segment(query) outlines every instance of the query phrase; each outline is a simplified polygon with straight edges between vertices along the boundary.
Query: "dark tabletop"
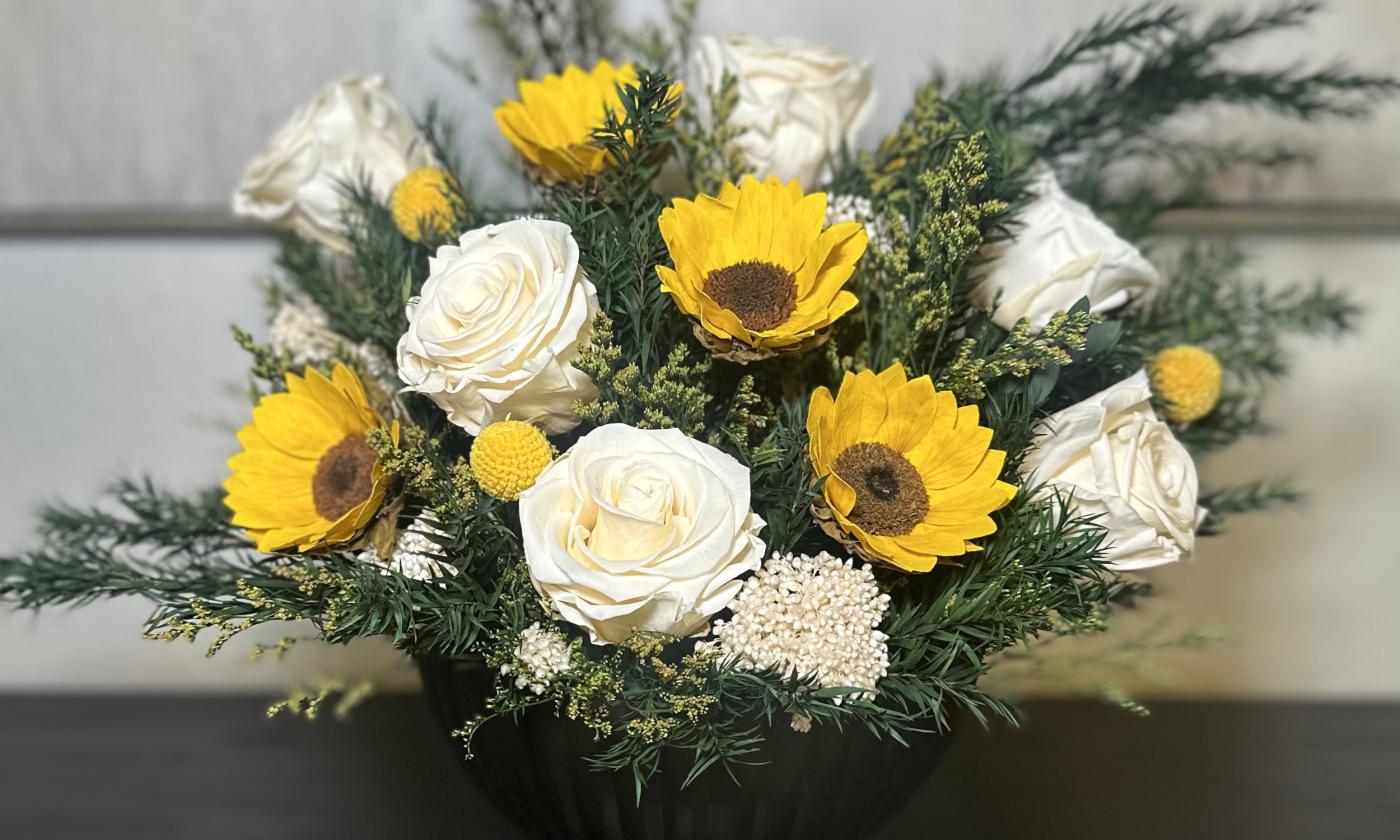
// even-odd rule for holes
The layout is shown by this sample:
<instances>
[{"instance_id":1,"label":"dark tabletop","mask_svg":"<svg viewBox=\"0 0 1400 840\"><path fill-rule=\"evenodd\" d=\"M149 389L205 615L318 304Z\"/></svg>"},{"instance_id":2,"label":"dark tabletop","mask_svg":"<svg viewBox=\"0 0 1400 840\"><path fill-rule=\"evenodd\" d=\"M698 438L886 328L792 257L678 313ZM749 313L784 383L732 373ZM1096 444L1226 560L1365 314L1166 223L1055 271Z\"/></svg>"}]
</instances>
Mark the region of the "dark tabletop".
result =
<instances>
[{"instance_id":1,"label":"dark tabletop","mask_svg":"<svg viewBox=\"0 0 1400 840\"><path fill-rule=\"evenodd\" d=\"M492 810L461 768L420 697L374 698L347 724L264 719L265 702L254 698L96 698L0 696L0 838L377 838L519 838ZM878 838L1057 838L1129 840L1235 838L1400 838L1400 705L1209 703L1161 703L1146 720L1094 703L1042 702L1029 705L1023 730L962 728L947 757L907 809L892 816Z\"/></svg>"}]
</instances>

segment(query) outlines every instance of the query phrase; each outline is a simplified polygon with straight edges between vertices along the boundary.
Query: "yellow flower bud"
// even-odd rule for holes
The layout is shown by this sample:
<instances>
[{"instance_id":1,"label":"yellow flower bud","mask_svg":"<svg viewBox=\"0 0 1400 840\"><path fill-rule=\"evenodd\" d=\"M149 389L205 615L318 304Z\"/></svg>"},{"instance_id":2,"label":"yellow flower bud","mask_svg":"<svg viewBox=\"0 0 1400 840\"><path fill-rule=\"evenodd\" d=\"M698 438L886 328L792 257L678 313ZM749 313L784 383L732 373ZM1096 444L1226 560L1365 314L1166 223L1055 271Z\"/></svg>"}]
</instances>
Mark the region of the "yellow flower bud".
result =
<instances>
[{"instance_id":1,"label":"yellow flower bud","mask_svg":"<svg viewBox=\"0 0 1400 840\"><path fill-rule=\"evenodd\" d=\"M540 474L553 460L554 450L540 430L531 424L516 420L506 420L493 423L485 427L474 443L470 455L470 464L479 485L488 494L504 501L513 501L534 484Z\"/></svg>"},{"instance_id":2,"label":"yellow flower bud","mask_svg":"<svg viewBox=\"0 0 1400 840\"><path fill-rule=\"evenodd\" d=\"M1180 423L1194 422L1208 415L1219 403L1222 381L1222 367L1214 354L1196 345L1182 344L1162 350L1149 363L1153 390L1166 402L1166 413L1169 420Z\"/></svg>"},{"instance_id":3,"label":"yellow flower bud","mask_svg":"<svg viewBox=\"0 0 1400 840\"><path fill-rule=\"evenodd\" d=\"M423 167L409 172L396 186L391 196L390 207L396 227L408 240L421 243L427 236L448 234L457 219L458 186L454 178L446 171L431 167Z\"/></svg>"}]
</instances>

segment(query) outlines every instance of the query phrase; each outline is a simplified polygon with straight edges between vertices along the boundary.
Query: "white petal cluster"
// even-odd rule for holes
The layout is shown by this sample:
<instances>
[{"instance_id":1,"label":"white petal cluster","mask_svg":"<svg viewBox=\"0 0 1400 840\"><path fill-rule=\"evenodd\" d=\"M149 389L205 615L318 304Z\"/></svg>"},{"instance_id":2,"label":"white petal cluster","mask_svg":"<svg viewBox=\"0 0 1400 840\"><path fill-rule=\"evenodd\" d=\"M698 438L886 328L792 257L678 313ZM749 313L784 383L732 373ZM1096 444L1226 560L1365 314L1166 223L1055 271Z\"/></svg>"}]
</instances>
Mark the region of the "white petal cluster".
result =
<instances>
[{"instance_id":1,"label":"white petal cluster","mask_svg":"<svg viewBox=\"0 0 1400 840\"><path fill-rule=\"evenodd\" d=\"M883 214L877 212L868 197L852 194L829 194L828 199L826 221L827 226L843 222L858 222L864 227L872 247L878 250L888 252L893 246L892 236L885 223Z\"/></svg>"},{"instance_id":2,"label":"white petal cluster","mask_svg":"<svg viewBox=\"0 0 1400 840\"><path fill-rule=\"evenodd\" d=\"M283 301L272 318L269 328L269 344L274 351L288 356L296 369L311 364L322 364L336 359L338 351L344 348L351 351L365 374L376 380L396 380L396 369L385 351L367 341L357 345L330 328L328 315L320 306L305 296L293 296Z\"/></svg>"},{"instance_id":3,"label":"white petal cluster","mask_svg":"<svg viewBox=\"0 0 1400 840\"><path fill-rule=\"evenodd\" d=\"M530 690L538 695L543 694L555 677L568 671L571 666L570 650L567 642L557 630L542 628L539 622L535 622L521 633L519 642L514 652L512 661L501 666L502 674L515 674L515 684L517 688Z\"/></svg>"},{"instance_id":4,"label":"white petal cluster","mask_svg":"<svg viewBox=\"0 0 1400 840\"><path fill-rule=\"evenodd\" d=\"M433 514L426 510L407 528L402 531L397 538L393 555L383 559L372 546L359 556L362 561L375 563L384 566L384 574L396 572L408 578L423 581L456 574L456 568L440 560L442 549L430 536L444 537L445 533L429 524L428 518Z\"/></svg>"},{"instance_id":5,"label":"white petal cluster","mask_svg":"<svg viewBox=\"0 0 1400 840\"><path fill-rule=\"evenodd\" d=\"M856 567L851 560L841 560L825 552L814 556L775 553L754 576L747 580L732 606L733 618L715 623L715 641L706 647L744 669L759 670L774 668L786 675L813 675L821 686L866 689L859 697L873 698L877 681L888 673L887 635L878 630L891 598L882 593L869 566Z\"/></svg>"}]
</instances>

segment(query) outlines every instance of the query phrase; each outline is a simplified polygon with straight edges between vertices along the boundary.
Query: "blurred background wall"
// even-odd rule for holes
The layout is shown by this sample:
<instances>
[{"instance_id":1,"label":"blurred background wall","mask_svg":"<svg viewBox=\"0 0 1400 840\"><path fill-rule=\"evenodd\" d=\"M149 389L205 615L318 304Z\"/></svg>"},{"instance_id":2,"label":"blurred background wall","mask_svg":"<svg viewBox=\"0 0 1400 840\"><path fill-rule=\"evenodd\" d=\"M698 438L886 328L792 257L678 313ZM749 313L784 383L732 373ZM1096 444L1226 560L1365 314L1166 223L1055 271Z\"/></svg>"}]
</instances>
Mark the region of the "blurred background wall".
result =
<instances>
[{"instance_id":1,"label":"blurred background wall","mask_svg":"<svg viewBox=\"0 0 1400 840\"><path fill-rule=\"evenodd\" d=\"M0 434L0 552L21 549L29 538L29 513L42 500L94 501L99 486L117 476L146 472L177 489L218 483L248 407L241 394L244 359L229 337L228 324L262 325L259 279L271 270L272 242L229 218L228 199L243 167L294 108L338 75L384 72L404 102L416 110L434 97L460 118L464 147L480 191L518 187L489 113L506 86L461 0L0 0ZM1400 475L1400 393L1393 355L1400 324L1400 107L1391 104L1369 123L1286 128L1316 148L1317 166L1269 179L1238 177L1222 182L1226 208L1176 221L1174 237L1203 232L1237 237L1255 254L1254 271L1273 282L1326 278L1352 293L1367 311L1357 334L1343 341L1299 346L1294 375L1268 406L1284 433L1234 449L1204 465L1206 478L1295 475L1311 494L1306 508L1235 519L1227 535L1203 543L1194 561L1152 574L1164 597L1121 631L1130 642L1163 621L1166 636L1208 626L1226 639L1207 648L1154 660L1170 679L1143 672L1127 680L1142 692L1245 697L1400 697L1400 552L1395 541L1396 477ZM859 5L791 0L706 0L702 31L800 37L875 61L880 110L866 134L872 141L896 121L914 88L935 66L965 76L999 60L1013 73L1081 25L1125 0L1059 2L876 0ZM203 647L140 640L144 604L117 601L70 612L0 615L0 690L264 690L317 674L367 677L411 687L414 674L384 645L298 646L281 665L242 661L249 642L232 644L214 663L201 662ZM1310 31L1276 38L1239 56L1239 62L1347 59L1368 72L1400 73L1400 5L1386 0L1336 1ZM1276 135L1282 124L1260 116L1224 112L1203 124L1219 138ZM475 57L483 83L469 87L439 56ZM1071 651L1066 663L1080 682L1096 680ZM624 9L654 14L646 0L626 0ZM1203 10L1239 5L1225 0L1199 0Z\"/></svg>"}]
</instances>

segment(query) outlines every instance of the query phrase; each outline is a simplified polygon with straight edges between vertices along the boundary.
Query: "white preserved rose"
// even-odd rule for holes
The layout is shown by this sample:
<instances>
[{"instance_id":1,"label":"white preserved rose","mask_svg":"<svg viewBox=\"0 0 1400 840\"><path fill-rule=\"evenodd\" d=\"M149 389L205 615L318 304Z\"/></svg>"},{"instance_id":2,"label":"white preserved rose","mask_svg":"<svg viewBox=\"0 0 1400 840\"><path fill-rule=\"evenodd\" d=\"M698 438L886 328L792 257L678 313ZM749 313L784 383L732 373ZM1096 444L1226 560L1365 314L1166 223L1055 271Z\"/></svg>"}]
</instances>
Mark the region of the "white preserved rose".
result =
<instances>
[{"instance_id":1,"label":"white preserved rose","mask_svg":"<svg viewBox=\"0 0 1400 840\"><path fill-rule=\"evenodd\" d=\"M723 40L703 36L696 44L693 73L697 89L709 96L719 89L726 71L736 78L738 101L729 122L739 133L735 141L754 175L761 180L773 174L785 182L794 178L810 192L830 176L832 162L839 154L843 145L855 146L858 132L873 114L875 99L869 62L857 62L832 50L788 40L771 42L745 37L734 37Z\"/></svg>"},{"instance_id":2,"label":"white preserved rose","mask_svg":"<svg viewBox=\"0 0 1400 840\"><path fill-rule=\"evenodd\" d=\"M1159 273L1134 245L1121 238L1085 205L1067 195L1051 172L1045 171L1029 186L1032 198L1019 217L1013 239L986 247L988 262L973 293L976 304L990 307L999 289L1002 297L993 314L994 323L1009 331L1022 316L1029 319L1032 330L1039 332L1057 312L1068 310L1082 298L1088 298L1092 312L1112 311L1136 299L1149 297L1160 285Z\"/></svg>"},{"instance_id":3,"label":"white preserved rose","mask_svg":"<svg viewBox=\"0 0 1400 840\"><path fill-rule=\"evenodd\" d=\"M573 403L595 399L597 392L588 376L572 366L581 342L587 341L598 306L596 291L579 266L579 249L567 225L550 220L520 219L465 232L458 246L443 246L429 261L429 274L420 294L407 303L408 328L398 344L398 374L409 390L426 394L446 412L450 421L474 435L496 420L513 419L534 423L547 434L564 433L578 424Z\"/></svg>"},{"instance_id":4,"label":"white preserved rose","mask_svg":"<svg viewBox=\"0 0 1400 840\"><path fill-rule=\"evenodd\" d=\"M1022 468L1032 481L1069 492L1077 514L1096 514L1108 531L1104 561L1114 570L1127 571L1147 568L1187 558L1194 547L1195 531L1207 511L1198 506L1198 475L1192 457L1150 407L1151 389L1146 371L1141 371L1084 401L1052 415L1044 421Z\"/></svg>"},{"instance_id":5,"label":"white preserved rose","mask_svg":"<svg viewBox=\"0 0 1400 840\"><path fill-rule=\"evenodd\" d=\"M595 644L620 643L636 629L685 636L707 633L710 616L727 606L743 585L740 576L759 568L766 548L758 533L765 523L750 510L749 470L730 455L672 429L645 430L614 423L592 430L545 470L520 500L519 511L526 559L534 586L569 621L586 630Z\"/></svg>"},{"instance_id":6,"label":"white preserved rose","mask_svg":"<svg viewBox=\"0 0 1400 840\"><path fill-rule=\"evenodd\" d=\"M387 201L394 187L410 170L435 164L431 150L408 112L394 98L382 76L339 80L320 92L315 99L299 108L246 170L233 198L233 213L289 229L307 239L346 254L350 250L343 233L344 186L366 179L377 198Z\"/></svg>"}]
</instances>

